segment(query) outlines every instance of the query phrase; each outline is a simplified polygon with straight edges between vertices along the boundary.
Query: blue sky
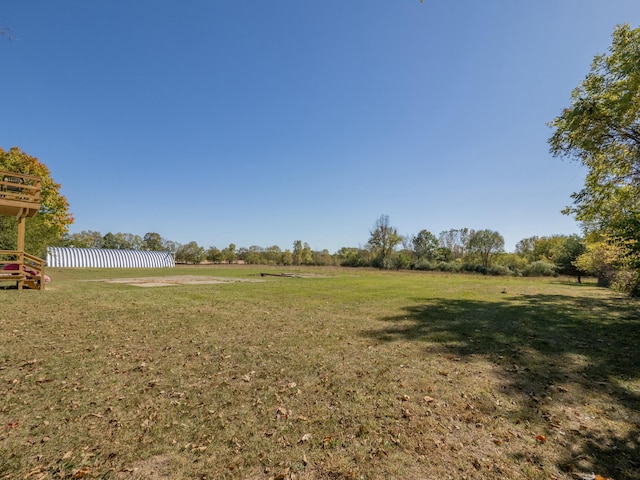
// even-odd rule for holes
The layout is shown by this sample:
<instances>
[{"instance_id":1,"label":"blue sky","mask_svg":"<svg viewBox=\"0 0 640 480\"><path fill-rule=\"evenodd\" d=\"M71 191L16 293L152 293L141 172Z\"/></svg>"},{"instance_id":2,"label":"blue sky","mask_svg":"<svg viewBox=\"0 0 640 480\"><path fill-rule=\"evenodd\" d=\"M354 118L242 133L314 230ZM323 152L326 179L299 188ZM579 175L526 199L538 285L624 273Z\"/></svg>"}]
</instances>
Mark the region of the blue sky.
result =
<instances>
[{"instance_id":1,"label":"blue sky","mask_svg":"<svg viewBox=\"0 0 640 480\"><path fill-rule=\"evenodd\" d=\"M324 0L244 0L108 0L6 0L0 4L0 26L10 28L15 40L0 39L0 147L18 146L47 165L69 201L75 220L71 233L89 230L140 234L155 232L180 243L195 241L202 246L280 246L284 250L300 239L318 250L364 245L377 218L384 213L401 234L414 234L425 228L435 234L453 228L492 229L504 235L507 251L526 236L579 233L579 225L559 212L571 202L570 194L582 187L584 172L578 164L551 157L548 152L549 122L569 104L570 94L588 72L594 55L607 52L615 24L640 25L640 3L636 0L457 0Z\"/></svg>"}]
</instances>

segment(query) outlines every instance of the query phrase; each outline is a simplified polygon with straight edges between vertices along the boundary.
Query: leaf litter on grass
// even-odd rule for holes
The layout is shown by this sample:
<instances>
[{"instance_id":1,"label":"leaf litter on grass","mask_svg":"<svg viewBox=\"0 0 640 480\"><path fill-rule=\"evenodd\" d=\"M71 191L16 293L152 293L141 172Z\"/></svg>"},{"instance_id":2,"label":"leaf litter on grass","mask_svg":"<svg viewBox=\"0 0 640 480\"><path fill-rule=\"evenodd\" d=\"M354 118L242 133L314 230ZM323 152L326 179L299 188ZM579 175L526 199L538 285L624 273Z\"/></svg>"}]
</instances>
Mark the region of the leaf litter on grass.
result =
<instances>
[{"instance_id":1,"label":"leaf litter on grass","mask_svg":"<svg viewBox=\"0 0 640 480\"><path fill-rule=\"evenodd\" d=\"M80 272L54 292L29 299L29 306L5 294L15 315L1 324L0 335L7 355L0 357L0 425L18 425L0 430L0 453L8 462L0 477L30 474L51 477L86 473L85 478L120 474L131 478L319 478L568 478L592 472L617 479L638 479L633 467L637 452L637 362L627 355L637 327L626 304L593 290L526 280L509 282L508 295L492 295L491 278L393 274L321 278L310 283L296 279L255 284L181 286L156 294L123 287L84 288ZM426 292L438 292L444 282L448 297L420 297ZM605 348L615 348L621 355L605 362ZM616 324L610 327L602 312L615 313Z\"/></svg>"}]
</instances>

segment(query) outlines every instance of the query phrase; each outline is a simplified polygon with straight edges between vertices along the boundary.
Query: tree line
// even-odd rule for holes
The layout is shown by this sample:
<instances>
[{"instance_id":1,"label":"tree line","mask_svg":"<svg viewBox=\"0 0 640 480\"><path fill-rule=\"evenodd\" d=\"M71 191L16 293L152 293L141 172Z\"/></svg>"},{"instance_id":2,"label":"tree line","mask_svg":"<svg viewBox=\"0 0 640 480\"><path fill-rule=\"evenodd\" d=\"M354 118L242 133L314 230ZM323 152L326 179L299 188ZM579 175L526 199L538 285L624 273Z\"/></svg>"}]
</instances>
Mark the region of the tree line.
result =
<instances>
[{"instance_id":1,"label":"tree line","mask_svg":"<svg viewBox=\"0 0 640 480\"><path fill-rule=\"evenodd\" d=\"M429 271L470 272L496 275L550 276L559 274L580 276L586 273L575 266L576 259L586 251L584 241L578 235L557 235L545 237L535 236L518 241L515 253L505 253L504 240L500 233L492 230L475 230L467 228L453 229L441 232L438 236L425 229L414 235L400 235L386 215L381 215L375 222L369 233L369 238L364 246L340 248L337 252L331 253L326 249L313 251L308 243L300 240L294 241L291 248L283 249L276 245L265 247L256 246L238 247L233 243L221 249L214 246L206 248L193 241L183 244L165 239L159 233L151 232L142 236L124 233L108 233L104 235L94 231L86 231L64 235L60 245L88 248L134 249L172 251L178 263L192 264L211 263L240 263L257 265L370 267L382 269L408 269Z\"/></svg>"}]
</instances>

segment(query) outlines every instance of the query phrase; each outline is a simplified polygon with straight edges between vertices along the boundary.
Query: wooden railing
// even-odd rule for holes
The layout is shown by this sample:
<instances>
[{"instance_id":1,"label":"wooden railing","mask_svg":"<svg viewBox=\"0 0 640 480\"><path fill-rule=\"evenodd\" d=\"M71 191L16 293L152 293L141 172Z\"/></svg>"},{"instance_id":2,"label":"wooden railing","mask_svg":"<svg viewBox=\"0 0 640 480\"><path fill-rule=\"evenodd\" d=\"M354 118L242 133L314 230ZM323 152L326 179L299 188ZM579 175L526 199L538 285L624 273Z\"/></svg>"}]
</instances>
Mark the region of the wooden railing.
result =
<instances>
[{"instance_id":1,"label":"wooden railing","mask_svg":"<svg viewBox=\"0 0 640 480\"><path fill-rule=\"evenodd\" d=\"M41 179L39 177L11 172L0 171L0 200L8 200L40 204Z\"/></svg>"},{"instance_id":2,"label":"wooden railing","mask_svg":"<svg viewBox=\"0 0 640 480\"><path fill-rule=\"evenodd\" d=\"M0 281L5 281L16 282L17 289L22 290L25 286L32 289L37 289L44 290L45 286L45 260L39 258L28 253L14 250L0 250Z\"/></svg>"}]
</instances>

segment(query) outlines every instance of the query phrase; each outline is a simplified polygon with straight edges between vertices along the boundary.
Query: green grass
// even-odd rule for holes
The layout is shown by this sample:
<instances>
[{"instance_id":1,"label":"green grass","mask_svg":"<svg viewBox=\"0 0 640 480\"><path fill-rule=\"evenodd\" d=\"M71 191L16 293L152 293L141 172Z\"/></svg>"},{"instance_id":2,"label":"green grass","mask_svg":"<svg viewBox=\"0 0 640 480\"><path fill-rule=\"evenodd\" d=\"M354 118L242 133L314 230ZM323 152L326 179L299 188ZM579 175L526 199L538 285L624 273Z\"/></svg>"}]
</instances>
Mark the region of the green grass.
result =
<instances>
[{"instance_id":1,"label":"green grass","mask_svg":"<svg viewBox=\"0 0 640 480\"><path fill-rule=\"evenodd\" d=\"M588 472L618 479L640 479L640 357L637 344L640 332L640 303L592 286L551 280L338 269L297 269L305 278L263 277L264 282L146 288L95 281L100 279L182 274L257 279L263 268L224 267L153 270L48 270L53 280L45 292L0 290L0 478L42 478L185 479L198 478L301 479L454 478L567 479Z\"/></svg>"}]
</instances>

